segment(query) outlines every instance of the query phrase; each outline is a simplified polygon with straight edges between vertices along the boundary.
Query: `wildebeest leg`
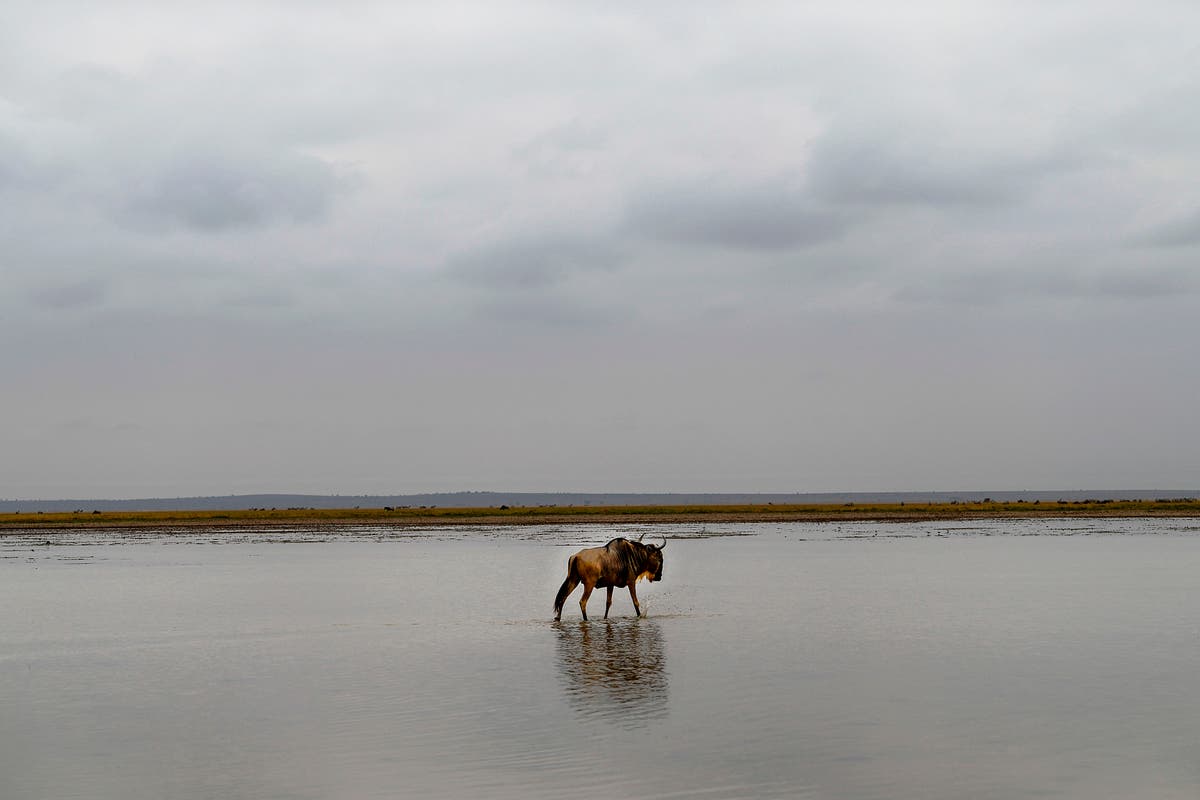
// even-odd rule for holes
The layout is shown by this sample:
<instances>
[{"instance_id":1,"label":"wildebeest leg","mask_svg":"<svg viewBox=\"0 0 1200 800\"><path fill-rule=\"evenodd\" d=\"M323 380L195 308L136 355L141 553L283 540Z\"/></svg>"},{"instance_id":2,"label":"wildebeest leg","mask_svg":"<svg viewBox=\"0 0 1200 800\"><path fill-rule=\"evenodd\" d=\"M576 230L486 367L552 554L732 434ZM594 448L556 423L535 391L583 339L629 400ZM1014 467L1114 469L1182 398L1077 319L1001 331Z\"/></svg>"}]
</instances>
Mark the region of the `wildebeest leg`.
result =
<instances>
[{"instance_id":1,"label":"wildebeest leg","mask_svg":"<svg viewBox=\"0 0 1200 800\"><path fill-rule=\"evenodd\" d=\"M634 583L631 582L628 587L633 604L635 608L635 615L639 617L641 616L640 607L636 593Z\"/></svg>"},{"instance_id":2,"label":"wildebeest leg","mask_svg":"<svg viewBox=\"0 0 1200 800\"><path fill-rule=\"evenodd\" d=\"M555 605L555 622L560 621L563 604L568 596L578 586L578 581L569 576L563 583L556 598Z\"/></svg>"},{"instance_id":3,"label":"wildebeest leg","mask_svg":"<svg viewBox=\"0 0 1200 800\"><path fill-rule=\"evenodd\" d=\"M611 606L614 587L611 586L607 587L606 606L604 617L606 619L608 618L609 610Z\"/></svg>"},{"instance_id":4,"label":"wildebeest leg","mask_svg":"<svg viewBox=\"0 0 1200 800\"><path fill-rule=\"evenodd\" d=\"M581 610L583 619L587 620L586 606L591 593L594 587L594 583L586 582L584 584L584 591L579 603Z\"/></svg>"}]
</instances>

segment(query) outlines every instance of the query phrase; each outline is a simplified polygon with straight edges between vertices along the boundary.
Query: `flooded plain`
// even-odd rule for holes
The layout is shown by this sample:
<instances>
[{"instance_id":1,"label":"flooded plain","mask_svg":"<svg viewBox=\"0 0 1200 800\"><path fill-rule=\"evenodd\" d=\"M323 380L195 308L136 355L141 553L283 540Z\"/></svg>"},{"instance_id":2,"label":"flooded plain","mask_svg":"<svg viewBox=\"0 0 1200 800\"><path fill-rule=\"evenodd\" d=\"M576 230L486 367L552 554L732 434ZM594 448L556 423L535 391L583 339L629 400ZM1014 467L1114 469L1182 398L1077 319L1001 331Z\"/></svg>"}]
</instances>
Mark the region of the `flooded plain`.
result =
<instances>
[{"instance_id":1,"label":"flooded plain","mask_svg":"<svg viewBox=\"0 0 1200 800\"><path fill-rule=\"evenodd\" d=\"M1106 520L1000 522L443 529L399 532L380 529L115 534L43 532L0 538L0 796L4 798L556 798L570 795L639 798L1197 798L1200 787L1200 520ZM603 621L604 592L593 594L585 624L574 593L559 624L551 622L553 598L574 549L644 532L669 536L662 582L638 586L646 618L635 619L627 591L616 590L611 618Z\"/></svg>"}]
</instances>

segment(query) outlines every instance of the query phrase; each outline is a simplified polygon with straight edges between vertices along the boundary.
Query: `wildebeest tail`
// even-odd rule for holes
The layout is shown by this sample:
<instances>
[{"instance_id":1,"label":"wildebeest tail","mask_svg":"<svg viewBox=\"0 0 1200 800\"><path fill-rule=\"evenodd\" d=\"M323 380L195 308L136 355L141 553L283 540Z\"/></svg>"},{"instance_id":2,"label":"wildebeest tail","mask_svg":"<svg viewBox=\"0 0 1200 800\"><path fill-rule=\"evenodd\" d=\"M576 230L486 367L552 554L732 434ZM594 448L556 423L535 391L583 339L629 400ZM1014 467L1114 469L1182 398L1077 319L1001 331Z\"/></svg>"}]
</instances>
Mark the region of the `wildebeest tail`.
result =
<instances>
[{"instance_id":1,"label":"wildebeest tail","mask_svg":"<svg viewBox=\"0 0 1200 800\"><path fill-rule=\"evenodd\" d=\"M556 596L554 609L556 617L560 615L566 599L574 589L578 582L574 577L575 571L575 556L571 556L568 563L568 573Z\"/></svg>"}]
</instances>

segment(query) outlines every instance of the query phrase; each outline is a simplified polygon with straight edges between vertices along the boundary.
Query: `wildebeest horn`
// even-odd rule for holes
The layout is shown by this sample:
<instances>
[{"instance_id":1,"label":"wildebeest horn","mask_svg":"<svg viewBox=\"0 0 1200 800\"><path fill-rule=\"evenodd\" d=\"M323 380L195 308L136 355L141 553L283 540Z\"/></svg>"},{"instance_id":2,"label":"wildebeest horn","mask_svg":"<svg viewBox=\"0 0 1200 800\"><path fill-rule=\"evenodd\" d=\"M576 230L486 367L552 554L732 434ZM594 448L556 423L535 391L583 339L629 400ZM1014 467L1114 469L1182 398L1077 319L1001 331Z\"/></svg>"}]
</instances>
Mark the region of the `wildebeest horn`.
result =
<instances>
[{"instance_id":1,"label":"wildebeest horn","mask_svg":"<svg viewBox=\"0 0 1200 800\"><path fill-rule=\"evenodd\" d=\"M665 535L660 534L661 537L663 541L662 545L660 546L659 547L660 552L664 550L667 542L667 537L666 539Z\"/></svg>"}]
</instances>

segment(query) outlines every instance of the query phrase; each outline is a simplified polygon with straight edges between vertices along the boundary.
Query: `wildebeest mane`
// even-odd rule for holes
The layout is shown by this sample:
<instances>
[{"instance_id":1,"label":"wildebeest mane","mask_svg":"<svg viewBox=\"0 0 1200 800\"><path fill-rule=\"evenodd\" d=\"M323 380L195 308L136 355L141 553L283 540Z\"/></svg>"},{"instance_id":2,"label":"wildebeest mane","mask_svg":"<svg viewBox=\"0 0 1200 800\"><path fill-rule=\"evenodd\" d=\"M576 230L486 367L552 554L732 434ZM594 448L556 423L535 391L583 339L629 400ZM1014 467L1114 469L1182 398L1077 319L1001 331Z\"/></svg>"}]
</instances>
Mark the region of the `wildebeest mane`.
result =
<instances>
[{"instance_id":1,"label":"wildebeest mane","mask_svg":"<svg viewBox=\"0 0 1200 800\"><path fill-rule=\"evenodd\" d=\"M605 545L606 549L615 554L621 563L624 572L628 579L632 580L644 570L646 562L646 545L619 537L611 540Z\"/></svg>"}]
</instances>

